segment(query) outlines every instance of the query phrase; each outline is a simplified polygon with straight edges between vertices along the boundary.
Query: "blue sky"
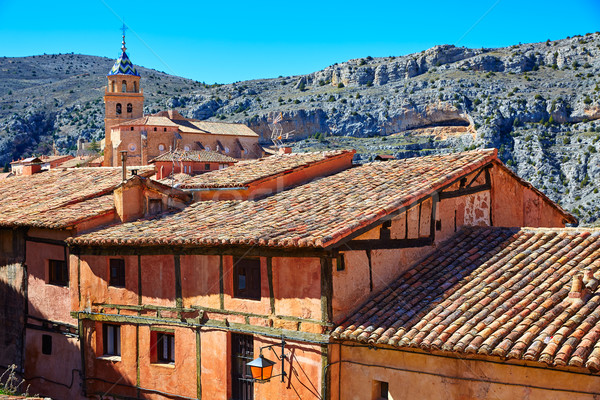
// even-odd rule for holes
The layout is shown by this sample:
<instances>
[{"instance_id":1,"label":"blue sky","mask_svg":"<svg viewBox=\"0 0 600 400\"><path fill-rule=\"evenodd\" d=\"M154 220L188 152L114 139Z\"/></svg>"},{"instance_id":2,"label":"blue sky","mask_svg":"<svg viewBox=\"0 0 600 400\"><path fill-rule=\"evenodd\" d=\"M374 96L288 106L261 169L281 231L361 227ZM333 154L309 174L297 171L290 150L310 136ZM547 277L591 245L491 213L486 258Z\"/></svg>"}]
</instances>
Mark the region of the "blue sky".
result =
<instances>
[{"instance_id":1,"label":"blue sky","mask_svg":"<svg viewBox=\"0 0 600 400\"><path fill-rule=\"evenodd\" d=\"M0 0L0 56L19 56L71 52L117 58L121 42L120 27L123 21L128 25L127 40L128 52L134 64L209 83L226 83L243 80L309 73L335 63L358 57L401 55L418 52L438 44L452 44L469 47L500 47L514 44L558 39L600 30L600 0L553 0L539 1L517 0L441 1L321 1L285 2L257 1L165 1L63 0L59 2Z\"/></svg>"}]
</instances>

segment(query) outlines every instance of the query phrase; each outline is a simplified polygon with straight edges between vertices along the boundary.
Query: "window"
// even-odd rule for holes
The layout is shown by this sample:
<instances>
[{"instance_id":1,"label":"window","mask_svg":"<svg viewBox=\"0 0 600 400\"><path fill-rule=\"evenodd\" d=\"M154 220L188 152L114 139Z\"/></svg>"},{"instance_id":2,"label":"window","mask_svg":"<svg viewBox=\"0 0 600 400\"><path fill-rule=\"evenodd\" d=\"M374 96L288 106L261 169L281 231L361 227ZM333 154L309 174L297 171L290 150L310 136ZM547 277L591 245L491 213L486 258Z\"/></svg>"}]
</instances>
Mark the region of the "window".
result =
<instances>
[{"instance_id":1,"label":"window","mask_svg":"<svg viewBox=\"0 0 600 400\"><path fill-rule=\"evenodd\" d=\"M103 354L107 356L121 356L120 330L120 326L116 325L108 324L103 324Z\"/></svg>"},{"instance_id":2,"label":"window","mask_svg":"<svg viewBox=\"0 0 600 400\"><path fill-rule=\"evenodd\" d=\"M158 147L159 151L161 151L161 152L165 150L165 145L163 144L159 144ZM155 129L156 131L156 128Z\"/></svg>"},{"instance_id":3,"label":"window","mask_svg":"<svg viewBox=\"0 0 600 400\"><path fill-rule=\"evenodd\" d=\"M138 91L137 86L137 82L134 81L133 84L133 91L137 93Z\"/></svg>"},{"instance_id":4,"label":"window","mask_svg":"<svg viewBox=\"0 0 600 400\"><path fill-rule=\"evenodd\" d=\"M68 275L68 271L66 262L61 260L49 260L49 283L55 285L64 286L68 286L69 282Z\"/></svg>"},{"instance_id":5,"label":"window","mask_svg":"<svg viewBox=\"0 0 600 400\"><path fill-rule=\"evenodd\" d=\"M225 153L229 153L230 151L229 147L225 146L224 151L225 149Z\"/></svg>"},{"instance_id":6,"label":"window","mask_svg":"<svg viewBox=\"0 0 600 400\"><path fill-rule=\"evenodd\" d=\"M122 107L120 103L117 103L116 106L116 114L119 115L120 115L122 111Z\"/></svg>"},{"instance_id":7,"label":"window","mask_svg":"<svg viewBox=\"0 0 600 400\"><path fill-rule=\"evenodd\" d=\"M131 103L128 103L127 106L127 113L132 113L132 110L133 108Z\"/></svg>"},{"instance_id":8,"label":"window","mask_svg":"<svg viewBox=\"0 0 600 400\"><path fill-rule=\"evenodd\" d=\"M186 145L185 147L184 145L184 150L186 151L190 151L190 146Z\"/></svg>"},{"instance_id":9,"label":"window","mask_svg":"<svg viewBox=\"0 0 600 400\"><path fill-rule=\"evenodd\" d=\"M372 397L376 400L386 400L390 399L389 394L389 384L388 382L380 381L374 381L373 390L373 394L375 395Z\"/></svg>"},{"instance_id":10,"label":"window","mask_svg":"<svg viewBox=\"0 0 600 400\"><path fill-rule=\"evenodd\" d=\"M132 131L134 131L134 127L133 126L129 129ZM128 112L130 112L129 110Z\"/></svg>"},{"instance_id":11,"label":"window","mask_svg":"<svg viewBox=\"0 0 600 400\"><path fill-rule=\"evenodd\" d=\"M167 130L166 126L164 129L163 127L163 131L166 132Z\"/></svg>"},{"instance_id":12,"label":"window","mask_svg":"<svg viewBox=\"0 0 600 400\"><path fill-rule=\"evenodd\" d=\"M122 82L122 91L123 93L127 92L127 83L124 79Z\"/></svg>"},{"instance_id":13,"label":"window","mask_svg":"<svg viewBox=\"0 0 600 400\"><path fill-rule=\"evenodd\" d=\"M52 338L50 335L44 334L42 336L42 354L47 355L51 355L52 351Z\"/></svg>"},{"instance_id":14,"label":"window","mask_svg":"<svg viewBox=\"0 0 600 400\"><path fill-rule=\"evenodd\" d=\"M206 145L205 148L206 151L211 151L211 147L208 145Z\"/></svg>"},{"instance_id":15,"label":"window","mask_svg":"<svg viewBox=\"0 0 600 400\"><path fill-rule=\"evenodd\" d=\"M111 84L111 90L109 91L114 92L116 91L115 82L116 81L112 81Z\"/></svg>"},{"instance_id":16,"label":"window","mask_svg":"<svg viewBox=\"0 0 600 400\"><path fill-rule=\"evenodd\" d=\"M149 199L148 210L148 214L151 215L156 215L161 213L162 211L162 200L160 199Z\"/></svg>"},{"instance_id":17,"label":"window","mask_svg":"<svg viewBox=\"0 0 600 400\"><path fill-rule=\"evenodd\" d=\"M161 332L156 332L157 361L157 362L162 363L174 363L174 334L165 333Z\"/></svg>"},{"instance_id":18,"label":"window","mask_svg":"<svg viewBox=\"0 0 600 400\"><path fill-rule=\"evenodd\" d=\"M256 258L234 258L234 297L250 299L256 300L260 300L261 294L260 259Z\"/></svg>"},{"instance_id":19,"label":"window","mask_svg":"<svg viewBox=\"0 0 600 400\"><path fill-rule=\"evenodd\" d=\"M134 152L137 148L135 143L130 143L128 147L129 151Z\"/></svg>"},{"instance_id":20,"label":"window","mask_svg":"<svg viewBox=\"0 0 600 400\"><path fill-rule=\"evenodd\" d=\"M110 259L109 264L109 285L117 287L125 287L125 263L124 259Z\"/></svg>"},{"instance_id":21,"label":"window","mask_svg":"<svg viewBox=\"0 0 600 400\"><path fill-rule=\"evenodd\" d=\"M207 163L205 165L205 170L210 170L210 165L211 164Z\"/></svg>"},{"instance_id":22,"label":"window","mask_svg":"<svg viewBox=\"0 0 600 400\"><path fill-rule=\"evenodd\" d=\"M154 127L153 130L156 131L157 131L157 127Z\"/></svg>"}]
</instances>

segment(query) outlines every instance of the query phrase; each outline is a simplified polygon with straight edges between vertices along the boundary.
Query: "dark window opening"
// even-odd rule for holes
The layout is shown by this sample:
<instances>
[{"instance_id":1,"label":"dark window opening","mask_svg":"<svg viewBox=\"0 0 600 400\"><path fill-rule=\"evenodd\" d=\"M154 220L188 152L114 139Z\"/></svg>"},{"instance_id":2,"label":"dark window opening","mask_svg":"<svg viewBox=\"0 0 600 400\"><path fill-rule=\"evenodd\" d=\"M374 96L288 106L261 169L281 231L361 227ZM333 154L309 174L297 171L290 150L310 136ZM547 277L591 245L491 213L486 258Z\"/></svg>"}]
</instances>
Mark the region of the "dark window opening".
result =
<instances>
[{"instance_id":1,"label":"dark window opening","mask_svg":"<svg viewBox=\"0 0 600 400\"><path fill-rule=\"evenodd\" d=\"M336 265L337 271L341 271L345 270L345 258L343 253L339 253L336 259Z\"/></svg>"},{"instance_id":2,"label":"dark window opening","mask_svg":"<svg viewBox=\"0 0 600 400\"><path fill-rule=\"evenodd\" d=\"M134 127L133 126L129 129L132 131L134 131Z\"/></svg>"},{"instance_id":3,"label":"dark window opening","mask_svg":"<svg viewBox=\"0 0 600 400\"><path fill-rule=\"evenodd\" d=\"M163 128L164 132L168 131L167 130L167 128Z\"/></svg>"},{"instance_id":4,"label":"dark window opening","mask_svg":"<svg viewBox=\"0 0 600 400\"><path fill-rule=\"evenodd\" d=\"M389 383L387 382L379 381L375 381L374 383L375 389L374 387L375 399L378 400L388 400L389 398Z\"/></svg>"},{"instance_id":5,"label":"dark window opening","mask_svg":"<svg viewBox=\"0 0 600 400\"><path fill-rule=\"evenodd\" d=\"M122 83L122 91L123 93L127 92L127 84L125 80L123 80Z\"/></svg>"},{"instance_id":6,"label":"dark window opening","mask_svg":"<svg viewBox=\"0 0 600 400\"><path fill-rule=\"evenodd\" d=\"M120 115L122 111L122 107L120 103L117 103L116 106L116 114Z\"/></svg>"},{"instance_id":7,"label":"dark window opening","mask_svg":"<svg viewBox=\"0 0 600 400\"><path fill-rule=\"evenodd\" d=\"M132 113L132 110L133 108L131 103L128 103L127 106L127 113Z\"/></svg>"},{"instance_id":8,"label":"dark window opening","mask_svg":"<svg viewBox=\"0 0 600 400\"><path fill-rule=\"evenodd\" d=\"M64 286L68 286L69 281L67 264L65 261L57 260L49 260L49 283L55 285Z\"/></svg>"},{"instance_id":9,"label":"dark window opening","mask_svg":"<svg viewBox=\"0 0 600 400\"><path fill-rule=\"evenodd\" d=\"M152 130L157 131L157 127L153 127L155 128Z\"/></svg>"},{"instance_id":10,"label":"dark window opening","mask_svg":"<svg viewBox=\"0 0 600 400\"><path fill-rule=\"evenodd\" d=\"M117 287L125 287L125 261L122 259L110 259L109 264L110 262L109 268L110 272L109 279L109 285Z\"/></svg>"},{"instance_id":11,"label":"dark window opening","mask_svg":"<svg viewBox=\"0 0 600 400\"><path fill-rule=\"evenodd\" d=\"M256 300L260 300L261 296L261 288L260 259L256 258L234 258L234 297Z\"/></svg>"},{"instance_id":12,"label":"dark window opening","mask_svg":"<svg viewBox=\"0 0 600 400\"><path fill-rule=\"evenodd\" d=\"M459 188L464 188L466 186L467 182L467 178L463 178L460 180L460 184Z\"/></svg>"},{"instance_id":13,"label":"dark window opening","mask_svg":"<svg viewBox=\"0 0 600 400\"><path fill-rule=\"evenodd\" d=\"M43 334L42 337L42 354L47 355L51 355L52 351L52 337L49 335Z\"/></svg>"},{"instance_id":14,"label":"dark window opening","mask_svg":"<svg viewBox=\"0 0 600 400\"><path fill-rule=\"evenodd\" d=\"M156 215L161 213L162 211L162 200L160 199L149 199L148 210L148 214L151 215Z\"/></svg>"},{"instance_id":15,"label":"dark window opening","mask_svg":"<svg viewBox=\"0 0 600 400\"><path fill-rule=\"evenodd\" d=\"M160 333L159 331L156 335L157 357L157 361L161 363L174 363L174 351L175 349L174 334Z\"/></svg>"},{"instance_id":16,"label":"dark window opening","mask_svg":"<svg viewBox=\"0 0 600 400\"><path fill-rule=\"evenodd\" d=\"M205 170L210 170L210 164L206 163L208 164L205 164Z\"/></svg>"},{"instance_id":17,"label":"dark window opening","mask_svg":"<svg viewBox=\"0 0 600 400\"><path fill-rule=\"evenodd\" d=\"M115 325L107 324L103 324L103 354L109 356L121 356L120 327L121 326Z\"/></svg>"}]
</instances>

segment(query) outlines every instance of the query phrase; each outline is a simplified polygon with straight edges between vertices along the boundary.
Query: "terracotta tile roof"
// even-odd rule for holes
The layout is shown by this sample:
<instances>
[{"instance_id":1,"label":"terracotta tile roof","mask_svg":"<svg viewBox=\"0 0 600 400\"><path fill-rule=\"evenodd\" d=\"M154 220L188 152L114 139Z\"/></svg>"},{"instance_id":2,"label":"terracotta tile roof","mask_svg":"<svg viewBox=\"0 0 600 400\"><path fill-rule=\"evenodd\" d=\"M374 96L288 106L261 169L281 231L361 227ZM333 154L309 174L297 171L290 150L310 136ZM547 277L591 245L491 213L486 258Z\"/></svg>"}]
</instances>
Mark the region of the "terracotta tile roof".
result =
<instances>
[{"instance_id":1,"label":"terracotta tile roof","mask_svg":"<svg viewBox=\"0 0 600 400\"><path fill-rule=\"evenodd\" d=\"M237 160L233 158L216 152L200 150L197 151L193 150L188 151L180 150L174 150L162 154L149 161L150 163L157 162L170 162L174 161L179 162L181 161L198 162L233 163L237 162Z\"/></svg>"},{"instance_id":2,"label":"terracotta tile roof","mask_svg":"<svg viewBox=\"0 0 600 400\"><path fill-rule=\"evenodd\" d=\"M79 156L68 160L58 165L57 168L71 168L84 167L88 165L90 163L95 161L98 157L97 155L92 155L88 156Z\"/></svg>"},{"instance_id":3,"label":"terracotta tile roof","mask_svg":"<svg viewBox=\"0 0 600 400\"><path fill-rule=\"evenodd\" d=\"M447 183L497 159L495 150L479 150L468 152L431 156L367 164L340 172L256 201L201 201L178 213L170 214L151 220L141 220L104 229L74 238L71 242L84 245L134 245L145 246L168 245L198 246L233 245L252 245L282 247L327 247L363 227L375 222L384 216L425 196ZM226 172L236 169L239 163L220 172Z\"/></svg>"},{"instance_id":4,"label":"terracotta tile roof","mask_svg":"<svg viewBox=\"0 0 600 400\"><path fill-rule=\"evenodd\" d=\"M121 168L100 168L91 168L57 169L28 176L18 176L0 181L0 226L31 226L57 229L71 226L76 223L96 215L101 215L111 211L114 207L111 191L121 183L122 172ZM140 175L148 176L153 173L153 168L143 167L135 167Z\"/></svg>"},{"instance_id":5,"label":"terracotta tile roof","mask_svg":"<svg viewBox=\"0 0 600 400\"><path fill-rule=\"evenodd\" d=\"M164 112L152 115L149 115L113 126L112 128L120 127L139 126L150 126L173 127L177 128L181 133L197 133L204 134L227 135L240 136L259 137L256 133L246 125L238 123L213 122L184 118L179 116L176 118L171 118Z\"/></svg>"},{"instance_id":6,"label":"terracotta tile roof","mask_svg":"<svg viewBox=\"0 0 600 400\"><path fill-rule=\"evenodd\" d=\"M465 228L441 247L394 281L389 287L373 296L347 321L338 326L332 334L333 338L431 351L439 350L457 353L482 355L542 362L552 366L567 366L584 367L594 371L600 370L600 294L597 290L600 276L600 230L577 228L549 229ZM582 294L570 294L574 277L584 273Z\"/></svg>"},{"instance_id":7,"label":"terracotta tile roof","mask_svg":"<svg viewBox=\"0 0 600 400\"><path fill-rule=\"evenodd\" d=\"M241 161L234 165L222 170L214 171L203 174L197 175L183 182L182 188L213 188L244 187L251 183L271 178L277 175L286 173L296 169L303 168L328 159L352 152L355 150L336 150L325 152L297 153L283 154L271 156L259 159Z\"/></svg>"}]
</instances>

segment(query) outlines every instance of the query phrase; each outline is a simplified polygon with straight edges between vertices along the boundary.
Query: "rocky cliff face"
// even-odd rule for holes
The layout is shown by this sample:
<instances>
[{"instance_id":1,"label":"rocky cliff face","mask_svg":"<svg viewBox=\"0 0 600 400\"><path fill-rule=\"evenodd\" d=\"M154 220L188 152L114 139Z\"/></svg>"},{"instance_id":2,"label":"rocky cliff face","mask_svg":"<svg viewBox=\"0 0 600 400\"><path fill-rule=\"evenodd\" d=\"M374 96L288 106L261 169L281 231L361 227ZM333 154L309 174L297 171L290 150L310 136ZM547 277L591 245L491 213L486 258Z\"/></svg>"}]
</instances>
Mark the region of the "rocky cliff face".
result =
<instances>
[{"instance_id":1,"label":"rocky cliff face","mask_svg":"<svg viewBox=\"0 0 600 400\"><path fill-rule=\"evenodd\" d=\"M598 149L600 145L600 90L600 34L593 33L566 39L494 49L470 49L444 45L407 56L354 59L305 75L210 86L146 70L142 72L147 111L173 107L187 117L245 123L259 133L264 144L270 144L269 124L276 115L282 113L284 132L293 132L290 141L298 151L330 147L354 147L359 150L357 161L368 161L378 153L394 154L399 157L479 147L498 147L501 158L521 176L530 181L586 223L592 223L598 220L600 178ZM105 70L100 77L90 74L96 85L88 90L87 102L60 98L42 110L32 104L27 109L0 114L0 128L5 130L5 136L0 136L0 149L8 143L13 155L23 148L31 152L32 146L18 146L28 140L43 142L49 137L67 145L79 135L100 138L102 131L101 87ZM27 128L27 123L34 121L53 121L53 131L44 131L49 125ZM0 105L7 108L10 98L0 85ZM8 133L11 139L2 141Z\"/></svg>"}]
</instances>

